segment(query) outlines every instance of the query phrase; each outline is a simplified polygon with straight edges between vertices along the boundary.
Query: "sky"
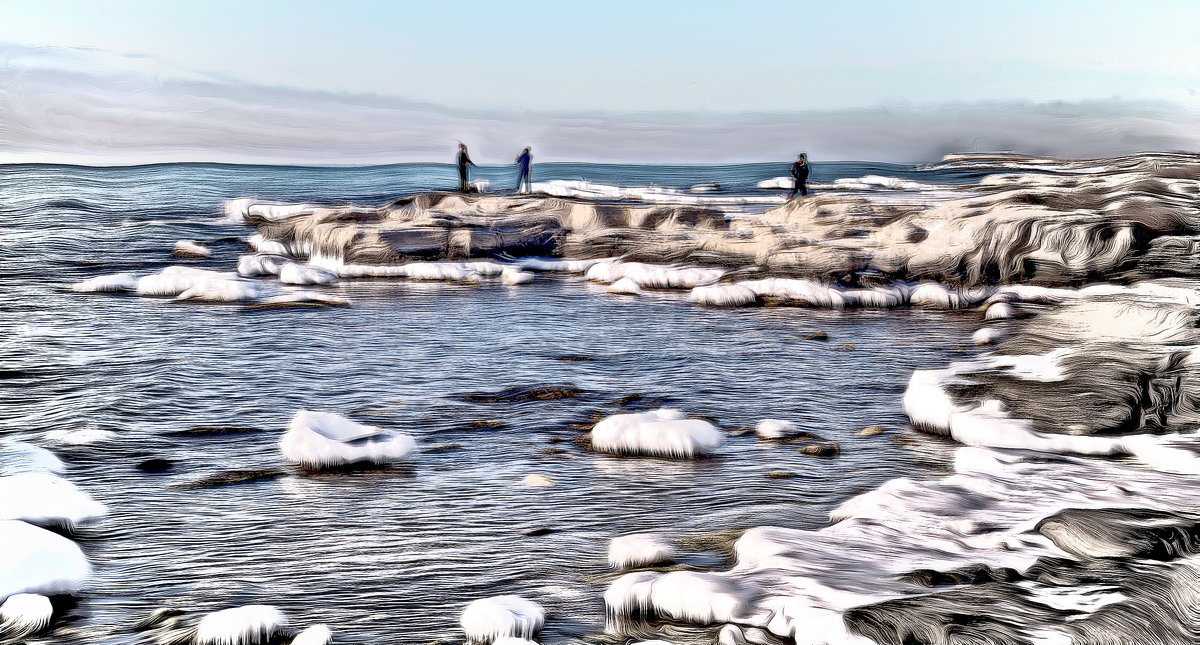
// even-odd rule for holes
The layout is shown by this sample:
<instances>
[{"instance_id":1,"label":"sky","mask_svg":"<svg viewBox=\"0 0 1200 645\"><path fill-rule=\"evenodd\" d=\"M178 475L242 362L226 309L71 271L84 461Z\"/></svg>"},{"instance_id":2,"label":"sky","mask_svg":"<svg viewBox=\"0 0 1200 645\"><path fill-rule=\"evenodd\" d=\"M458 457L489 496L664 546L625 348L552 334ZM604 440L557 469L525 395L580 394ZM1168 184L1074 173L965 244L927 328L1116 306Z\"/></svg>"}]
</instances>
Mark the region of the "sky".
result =
<instances>
[{"instance_id":1,"label":"sky","mask_svg":"<svg viewBox=\"0 0 1200 645\"><path fill-rule=\"evenodd\" d=\"M661 161L765 159L814 142L822 156L872 155L882 160L914 160L960 144L1039 146L1048 154L1097 154L1142 145L1194 147L1200 96L1200 2L984 2L669 2L485 2L141 1L7 0L0 7L0 161L53 160L246 160L350 163L413 160L436 154L446 141L474 135L491 147L480 158L507 158L510 140L549 144L541 158ZM854 136L863 130L882 136L874 148ZM723 141L719 152L696 145L696 137ZM768 130L797 139L772 148ZM237 132L265 128L254 140L248 147ZM363 120L382 135L372 147ZM1041 135L1020 138L1022 128Z\"/></svg>"}]
</instances>

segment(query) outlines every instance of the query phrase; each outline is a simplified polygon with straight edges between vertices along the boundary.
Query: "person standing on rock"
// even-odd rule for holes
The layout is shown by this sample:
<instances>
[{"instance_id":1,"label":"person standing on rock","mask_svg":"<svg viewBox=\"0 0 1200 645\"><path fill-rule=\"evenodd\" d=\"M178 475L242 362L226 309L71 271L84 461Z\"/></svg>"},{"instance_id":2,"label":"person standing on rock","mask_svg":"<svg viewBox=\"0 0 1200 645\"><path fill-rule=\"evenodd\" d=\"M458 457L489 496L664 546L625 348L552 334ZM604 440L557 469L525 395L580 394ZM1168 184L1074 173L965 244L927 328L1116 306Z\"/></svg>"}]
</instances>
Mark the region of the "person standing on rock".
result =
<instances>
[{"instance_id":1,"label":"person standing on rock","mask_svg":"<svg viewBox=\"0 0 1200 645\"><path fill-rule=\"evenodd\" d=\"M793 186L788 198L789 200L795 197L798 191L803 196L808 196L807 181L810 171L806 153L800 153L797 157L796 161L791 166L790 173L794 180Z\"/></svg>"},{"instance_id":2,"label":"person standing on rock","mask_svg":"<svg viewBox=\"0 0 1200 645\"><path fill-rule=\"evenodd\" d=\"M471 160L468 154L466 145L460 142L458 146L458 150L456 162L459 182L458 189L461 192L469 192L470 188L468 180L468 166L473 166L475 165Z\"/></svg>"},{"instance_id":3,"label":"person standing on rock","mask_svg":"<svg viewBox=\"0 0 1200 645\"><path fill-rule=\"evenodd\" d=\"M530 147L525 147L523 151L515 160L519 167L519 172L517 185L515 191L521 193L524 185L524 192L532 192L531 171L531 166L532 156Z\"/></svg>"}]
</instances>

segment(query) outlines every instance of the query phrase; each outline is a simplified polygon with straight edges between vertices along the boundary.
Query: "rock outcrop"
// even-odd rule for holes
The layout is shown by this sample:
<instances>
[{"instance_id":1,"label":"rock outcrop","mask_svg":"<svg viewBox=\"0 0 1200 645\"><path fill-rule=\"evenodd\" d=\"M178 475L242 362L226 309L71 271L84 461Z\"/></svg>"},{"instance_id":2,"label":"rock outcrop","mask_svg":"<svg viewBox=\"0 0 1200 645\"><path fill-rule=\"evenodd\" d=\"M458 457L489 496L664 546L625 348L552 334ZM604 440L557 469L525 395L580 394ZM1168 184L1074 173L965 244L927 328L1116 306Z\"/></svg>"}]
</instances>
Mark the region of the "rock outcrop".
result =
<instances>
[{"instance_id":1,"label":"rock outcrop","mask_svg":"<svg viewBox=\"0 0 1200 645\"><path fill-rule=\"evenodd\" d=\"M1127 281L1195 274L1200 268L1200 155L1147 154L1113 159L1070 162L1010 156L998 157L965 156L938 167L980 168L981 180L944 199L939 193L919 200L859 192L830 192L788 202L756 217L729 218L718 203L645 203L536 195L419 194L378 207L257 206L239 202L246 221L258 225L261 239L293 252L335 258L348 264L396 264L415 260L547 255L586 259L620 256L629 261L702 264L732 268L755 267L772 275L823 278L852 285L865 280L930 280L966 286L1020 282L1050 285L1080 284L1103 278Z\"/></svg>"}]
</instances>

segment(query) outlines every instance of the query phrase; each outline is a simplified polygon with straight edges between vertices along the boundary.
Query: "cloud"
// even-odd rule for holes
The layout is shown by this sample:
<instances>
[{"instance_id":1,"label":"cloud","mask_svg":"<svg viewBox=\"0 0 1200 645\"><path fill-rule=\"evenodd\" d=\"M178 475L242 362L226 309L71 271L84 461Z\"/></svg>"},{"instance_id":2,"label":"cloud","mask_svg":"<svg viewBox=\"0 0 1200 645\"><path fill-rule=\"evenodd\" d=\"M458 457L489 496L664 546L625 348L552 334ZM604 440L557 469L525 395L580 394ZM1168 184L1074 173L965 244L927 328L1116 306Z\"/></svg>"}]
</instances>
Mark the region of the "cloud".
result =
<instances>
[{"instance_id":1,"label":"cloud","mask_svg":"<svg viewBox=\"0 0 1200 645\"><path fill-rule=\"evenodd\" d=\"M258 84L171 68L150 58L95 51L0 44L0 162L53 162L107 165L177 161L332 164L355 164L450 160L456 139L468 142L477 161L507 162L523 145L532 144L540 160L709 163L788 159L801 149L820 159L852 159L906 162L935 160L947 152L1001 150L1074 157L1200 147L1200 114L1168 103L1097 100L1067 103L987 102L822 111L735 113L697 112L534 112L459 109L386 96L340 94Z\"/></svg>"}]
</instances>

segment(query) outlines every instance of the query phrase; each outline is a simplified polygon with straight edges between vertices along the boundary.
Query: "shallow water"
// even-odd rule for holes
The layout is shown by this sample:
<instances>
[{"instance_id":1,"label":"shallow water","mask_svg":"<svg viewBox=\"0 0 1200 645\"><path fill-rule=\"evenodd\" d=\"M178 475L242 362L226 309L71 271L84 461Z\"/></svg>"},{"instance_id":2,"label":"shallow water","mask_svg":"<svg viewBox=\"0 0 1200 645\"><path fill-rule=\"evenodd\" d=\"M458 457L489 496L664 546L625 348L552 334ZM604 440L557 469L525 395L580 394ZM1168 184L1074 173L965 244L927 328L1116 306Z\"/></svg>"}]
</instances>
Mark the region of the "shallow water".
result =
<instances>
[{"instance_id":1,"label":"shallow water","mask_svg":"<svg viewBox=\"0 0 1200 645\"><path fill-rule=\"evenodd\" d=\"M173 263L231 270L251 229L219 222L221 200L235 196L380 202L407 192L442 187L452 170L444 166L405 166L359 169L302 169L194 165L117 169L26 166L1 169L0 359L2 363L0 433L51 447L71 466L65 475L110 506L111 515L78 534L97 571L79 605L54 635L56 643L139 642L128 626L162 603L198 612L251 603L275 604L299 625L328 622L340 644L461 639L457 617L465 603L482 596L517 592L547 607L545 642L562 642L602 631L608 538L646 529L693 536L766 524L805 528L822 527L832 506L895 477L926 473L931 468L890 436L905 431L899 400L911 371L963 357L979 316L922 310L837 312L796 309L714 310L691 306L683 292L616 297L578 277L540 276L534 284L510 288L488 281L476 286L388 281L347 281L328 289L353 301L350 308L268 310L64 291L74 280L122 270L147 271ZM305 475L286 469L275 445L291 414L303 408L328 410L413 434L422 449L404 466L373 472ZM692 462L593 455L572 442L583 430L569 425L624 409L614 400L636 392L647 397L627 409L664 405L715 417L732 435L718 457ZM787 418L842 445L841 457L817 458L736 431L763 418ZM707 179L746 184L782 173L773 165L724 168L638 169L646 182L681 186ZM517 385L567 383L584 390L579 398L518 403L468 403L455 396ZM116 431L119 438L99 446L63 448L46 443L45 431L91 427ZM178 486L227 469L282 468L286 473L273 479L194 489ZM208 240L215 256L203 261L172 261L171 246L180 238ZM261 430L216 436L175 435L199 424L244 424ZM613 181L614 167L563 167L563 177ZM145 474L134 466L150 456L176 461L167 473ZM555 486L529 489L518 482L530 472L550 476ZM688 564L719 564L717 550L696 548ZM863 438L856 431L877 422L890 434ZM846 165L845 177L889 170ZM468 429L474 420L496 420L502 428ZM827 330L829 342L803 340L804 333ZM794 471L793 479L767 479L770 470ZM594 361L564 362L567 355L587 355ZM522 532L545 527L552 533L529 537Z\"/></svg>"}]
</instances>

